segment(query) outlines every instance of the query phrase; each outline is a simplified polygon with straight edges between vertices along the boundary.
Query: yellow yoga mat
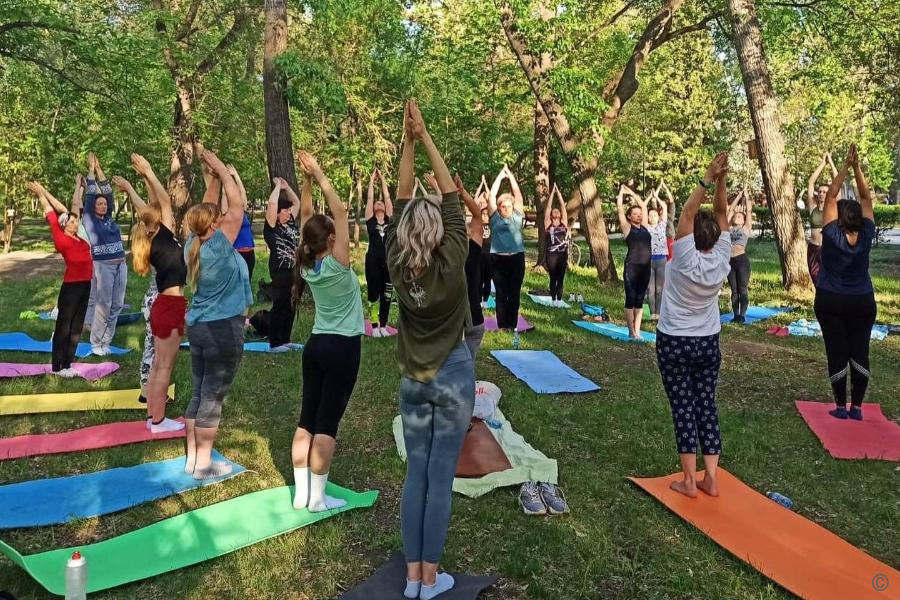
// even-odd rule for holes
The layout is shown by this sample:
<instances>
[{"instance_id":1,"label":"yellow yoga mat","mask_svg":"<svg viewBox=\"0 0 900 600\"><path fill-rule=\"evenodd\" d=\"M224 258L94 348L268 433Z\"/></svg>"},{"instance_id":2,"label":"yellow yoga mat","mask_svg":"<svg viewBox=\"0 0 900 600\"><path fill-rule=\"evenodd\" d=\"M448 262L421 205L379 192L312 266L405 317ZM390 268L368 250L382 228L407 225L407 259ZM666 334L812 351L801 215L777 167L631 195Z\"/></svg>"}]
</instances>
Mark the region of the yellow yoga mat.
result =
<instances>
[{"instance_id":1,"label":"yellow yoga mat","mask_svg":"<svg viewBox=\"0 0 900 600\"><path fill-rule=\"evenodd\" d=\"M140 394L140 389L126 389L124 390L90 391L63 393L35 394L0 396L0 415L10 415L93 410L126 409L146 409L146 404L139 403L137 399ZM168 396L174 398L175 388L174 384L169 387Z\"/></svg>"}]
</instances>

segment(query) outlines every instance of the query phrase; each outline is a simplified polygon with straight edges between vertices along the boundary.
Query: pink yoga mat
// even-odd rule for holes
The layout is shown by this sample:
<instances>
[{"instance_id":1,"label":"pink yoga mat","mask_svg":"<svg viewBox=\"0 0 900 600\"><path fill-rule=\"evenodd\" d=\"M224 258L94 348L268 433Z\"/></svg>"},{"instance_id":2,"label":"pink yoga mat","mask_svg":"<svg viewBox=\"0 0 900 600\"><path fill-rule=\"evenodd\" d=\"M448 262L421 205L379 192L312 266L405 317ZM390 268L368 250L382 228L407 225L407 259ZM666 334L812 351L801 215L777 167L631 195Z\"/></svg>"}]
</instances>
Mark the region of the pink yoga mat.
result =
<instances>
[{"instance_id":1,"label":"pink yoga mat","mask_svg":"<svg viewBox=\"0 0 900 600\"><path fill-rule=\"evenodd\" d=\"M535 328L525 318L519 315L516 329L520 332L528 331ZM498 329L497 321L496 317L485 317L484 324L486 331L497 331Z\"/></svg>"},{"instance_id":2,"label":"pink yoga mat","mask_svg":"<svg viewBox=\"0 0 900 600\"><path fill-rule=\"evenodd\" d=\"M367 337L372 337L372 332L373 330L371 322L369 320L365 320L364 325L364 332ZM394 336L398 333L396 329L388 325L386 328L390 336Z\"/></svg>"},{"instance_id":3,"label":"pink yoga mat","mask_svg":"<svg viewBox=\"0 0 900 600\"><path fill-rule=\"evenodd\" d=\"M836 419L827 413L834 408L834 404L808 401L796 401L795 405L810 428L833 458L844 459L875 459L891 461L900 461L900 425L889 421L883 414L879 404L863 403L863 421Z\"/></svg>"},{"instance_id":4,"label":"pink yoga mat","mask_svg":"<svg viewBox=\"0 0 900 600\"><path fill-rule=\"evenodd\" d=\"M5 460L33 456L65 453L96 449L149 441L179 438L185 437L185 430L151 435L144 420L99 425L61 433L28 435L0 439L0 460Z\"/></svg>"},{"instance_id":5,"label":"pink yoga mat","mask_svg":"<svg viewBox=\"0 0 900 600\"><path fill-rule=\"evenodd\" d=\"M25 377L46 375L52 373L52 366L47 364L5 363L0 363L0 378ZM92 381L98 380L118 370L120 366L116 363L110 362L104 362L102 363L75 363L71 366L78 374L82 378Z\"/></svg>"}]
</instances>

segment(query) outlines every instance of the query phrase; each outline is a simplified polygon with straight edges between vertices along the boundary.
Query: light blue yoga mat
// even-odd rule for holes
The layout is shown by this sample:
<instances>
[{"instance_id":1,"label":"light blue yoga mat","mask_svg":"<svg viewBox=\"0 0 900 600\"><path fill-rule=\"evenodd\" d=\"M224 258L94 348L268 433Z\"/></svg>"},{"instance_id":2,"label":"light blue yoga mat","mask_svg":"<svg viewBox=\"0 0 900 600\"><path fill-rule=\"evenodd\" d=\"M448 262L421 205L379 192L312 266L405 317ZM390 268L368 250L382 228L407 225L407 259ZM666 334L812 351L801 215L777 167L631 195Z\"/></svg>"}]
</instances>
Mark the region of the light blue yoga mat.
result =
<instances>
[{"instance_id":1,"label":"light blue yoga mat","mask_svg":"<svg viewBox=\"0 0 900 600\"><path fill-rule=\"evenodd\" d=\"M560 306L555 306L551 297L547 296L537 295L529 293L528 296L531 300L537 304L548 307L555 308L570 308L570 305L564 301L562 303Z\"/></svg>"},{"instance_id":2,"label":"light blue yoga mat","mask_svg":"<svg viewBox=\"0 0 900 600\"><path fill-rule=\"evenodd\" d=\"M496 310L496 301L495 296L491 295L486 302L484 307L485 309Z\"/></svg>"},{"instance_id":3,"label":"light blue yoga mat","mask_svg":"<svg viewBox=\"0 0 900 600\"><path fill-rule=\"evenodd\" d=\"M791 312L794 309L786 307L766 307L750 306L745 316L745 324L751 324L760 321L765 320L780 314ZM721 315L720 323L731 323L734 317L734 313L729 313Z\"/></svg>"},{"instance_id":4,"label":"light blue yoga mat","mask_svg":"<svg viewBox=\"0 0 900 600\"><path fill-rule=\"evenodd\" d=\"M639 340L634 340L630 338L627 327L609 323L605 323L582 321L571 321L577 326L588 331L602 335L616 340L630 342L636 342ZM656 334L651 332L641 331L641 342L652 343L656 343Z\"/></svg>"},{"instance_id":5,"label":"light blue yoga mat","mask_svg":"<svg viewBox=\"0 0 900 600\"><path fill-rule=\"evenodd\" d=\"M138 322L144 318L142 312L133 312L129 313L120 313L117 319L117 325L124 325ZM56 317L49 311L45 311L38 313L38 318L41 320L46 320L55 321Z\"/></svg>"},{"instance_id":6,"label":"light blue yoga mat","mask_svg":"<svg viewBox=\"0 0 900 600\"><path fill-rule=\"evenodd\" d=\"M266 341L258 341L254 342L244 342L244 351L249 352L276 353L278 352L272 352L268 342ZM295 343L291 343L290 346L292 351L299 351L303 349L303 344ZM185 341L180 344L180 348L189 348L189 341Z\"/></svg>"},{"instance_id":7,"label":"light blue yoga mat","mask_svg":"<svg viewBox=\"0 0 900 600\"><path fill-rule=\"evenodd\" d=\"M232 472L224 477L199 481L184 472L185 457L59 478L32 480L0 487L0 529L34 527L65 523L74 519L95 517L123 510L147 502L181 493L188 490L216 483L235 476L244 471L244 467L234 463ZM212 456L216 460L230 462L215 451Z\"/></svg>"},{"instance_id":8,"label":"light blue yoga mat","mask_svg":"<svg viewBox=\"0 0 900 600\"><path fill-rule=\"evenodd\" d=\"M35 340L25 333L21 332L7 332L5 333L0 333L0 351L17 351L51 353L52 349L52 340L44 341ZM77 345L76 357L83 358L91 355L91 347L89 343L82 342ZM122 355L131 351L128 349L110 346L110 355Z\"/></svg>"},{"instance_id":9,"label":"light blue yoga mat","mask_svg":"<svg viewBox=\"0 0 900 600\"><path fill-rule=\"evenodd\" d=\"M598 385L578 373L565 364L553 353L549 351L513 350L496 350L490 352L494 358L537 393L543 394L566 393L578 393L596 391L600 389Z\"/></svg>"}]
</instances>

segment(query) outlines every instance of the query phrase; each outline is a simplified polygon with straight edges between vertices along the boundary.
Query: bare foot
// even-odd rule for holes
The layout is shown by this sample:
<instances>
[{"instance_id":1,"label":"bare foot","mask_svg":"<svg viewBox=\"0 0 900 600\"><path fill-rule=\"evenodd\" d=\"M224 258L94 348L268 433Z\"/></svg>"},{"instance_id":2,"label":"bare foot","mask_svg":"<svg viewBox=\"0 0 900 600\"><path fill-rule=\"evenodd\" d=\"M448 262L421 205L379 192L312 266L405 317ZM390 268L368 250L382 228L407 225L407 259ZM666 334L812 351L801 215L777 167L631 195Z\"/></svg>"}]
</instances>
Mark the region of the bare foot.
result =
<instances>
[{"instance_id":1,"label":"bare foot","mask_svg":"<svg viewBox=\"0 0 900 600\"><path fill-rule=\"evenodd\" d=\"M683 481L675 481L670 484L670 488L675 491L694 499L698 495L697 488L697 484L693 482Z\"/></svg>"},{"instance_id":2,"label":"bare foot","mask_svg":"<svg viewBox=\"0 0 900 600\"><path fill-rule=\"evenodd\" d=\"M719 497L719 492L716 480L705 476L704 480L697 483L697 487L702 491L708 495L714 497Z\"/></svg>"}]
</instances>

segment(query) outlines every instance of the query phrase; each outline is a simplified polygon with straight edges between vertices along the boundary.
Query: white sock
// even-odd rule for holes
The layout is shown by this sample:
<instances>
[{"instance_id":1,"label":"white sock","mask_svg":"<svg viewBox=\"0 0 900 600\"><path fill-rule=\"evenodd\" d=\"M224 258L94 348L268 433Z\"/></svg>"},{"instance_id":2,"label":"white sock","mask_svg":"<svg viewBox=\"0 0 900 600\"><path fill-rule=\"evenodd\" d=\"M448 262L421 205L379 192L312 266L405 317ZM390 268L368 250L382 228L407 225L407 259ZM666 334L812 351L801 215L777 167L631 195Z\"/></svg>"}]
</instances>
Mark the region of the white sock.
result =
<instances>
[{"instance_id":1,"label":"white sock","mask_svg":"<svg viewBox=\"0 0 900 600\"><path fill-rule=\"evenodd\" d=\"M146 420L146 426L147 430L150 430L151 425L152 421L152 417L150 417L148 416Z\"/></svg>"},{"instance_id":2,"label":"white sock","mask_svg":"<svg viewBox=\"0 0 900 600\"><path fill-rule=\"evenodd\" d=\"M294 467L295 494L292 506L296 509L301 509L306 508L309 500L310 483L309 478L309 467L303 467L299 468Z\"/></svg>"},{"instance_id":3,"label":"white sock","mask_svg":"<svg viewBox=\"0 0 900 600\"><path fill-rule=\"evenodd\" d=\"M181 422L175 421L165 417L160 423L154 423L151 421L149 426L150 432L154 434L170 432L179 431L185 428L185 424Z\"/></svg>"},{"instance_id":4,"label":"white sock","mask_svg":"<svg viewBox=\"0 0 900 600\"><path fill-rule=\"evenodd\" d=\"M192 475L195 469L196 456L192 457L186 455L186 461L185 463L184 472Z\"/></svg>"},{"instance_id":5,"label":"white sock","mask_svg":"<svg viewBox=\"0 0 900 600\"><path fill-rule=\"evenodd\" d=\"M414 599L419 597L421 586L421 581L410 581L408 578L406 581L406 586L404 592L404 597L410 599Z\"/></svg>"},{"instance_id":6,"label":"white sock","mask_svg":"<svg viewBox=\"0 0 900 600\"><path fill-rule=\"evenodd\" d=\"M429 600L453 588L455 584L455 581L453 577L447 573L437 573L435 584L431 586L422 584L419 596L420 600Z\"/></svg>"},{"instance_id":7,"label":"white sock","mask_svg":"<svg viewBox=\"0 0 900 600\"><path fill-rule=\"evenodd\" d=\"M340 508L346 505L346 501L325 495L325 490L328 478L328 473L319 475L310 471L310 485L308 509L312 512L321 512L327 510Z\"/></svg>"}]
</instances>

